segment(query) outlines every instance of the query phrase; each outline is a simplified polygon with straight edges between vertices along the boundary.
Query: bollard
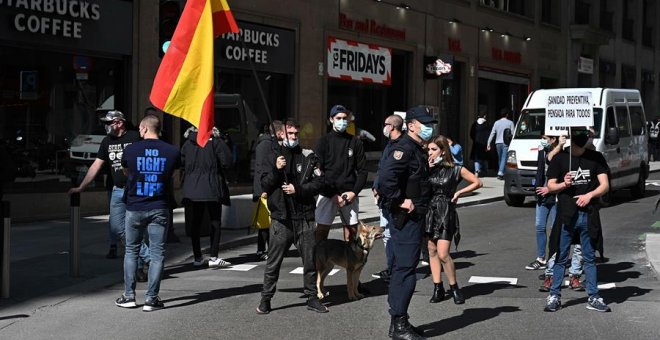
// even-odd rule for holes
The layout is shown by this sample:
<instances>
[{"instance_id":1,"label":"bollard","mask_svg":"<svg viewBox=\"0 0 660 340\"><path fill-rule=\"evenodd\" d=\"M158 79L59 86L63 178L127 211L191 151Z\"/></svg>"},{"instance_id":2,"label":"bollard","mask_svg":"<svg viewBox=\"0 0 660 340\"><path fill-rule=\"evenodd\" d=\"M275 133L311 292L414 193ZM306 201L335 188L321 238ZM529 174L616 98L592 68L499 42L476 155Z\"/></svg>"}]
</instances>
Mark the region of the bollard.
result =
<instances>
[{"instance_id":1,"label":"bollard","mask_svg":"<svg viewBox=\"0 0 660 340\"><path fill-rule=\"evenodd\" d=\"M79 277L80 273L79 271L80 263L79 235L80 223L80 193L75 193L70 195L70 245L69 249L70 267L70 277Z\"/></svg>"},{"instance_id":2,"label":"bollard","mask_svg":"<svg viewBox=\"0 0 660 340\"><path fill-rule=\"evenodd\" d=\"M6 201L1 201L2 221L2 229L0 235L0 244L1 250L0 254L1 270L1 298L9 298L10 288L10 243L11 227L10 206L10 202Z\"/></svg>"}]
</instances>

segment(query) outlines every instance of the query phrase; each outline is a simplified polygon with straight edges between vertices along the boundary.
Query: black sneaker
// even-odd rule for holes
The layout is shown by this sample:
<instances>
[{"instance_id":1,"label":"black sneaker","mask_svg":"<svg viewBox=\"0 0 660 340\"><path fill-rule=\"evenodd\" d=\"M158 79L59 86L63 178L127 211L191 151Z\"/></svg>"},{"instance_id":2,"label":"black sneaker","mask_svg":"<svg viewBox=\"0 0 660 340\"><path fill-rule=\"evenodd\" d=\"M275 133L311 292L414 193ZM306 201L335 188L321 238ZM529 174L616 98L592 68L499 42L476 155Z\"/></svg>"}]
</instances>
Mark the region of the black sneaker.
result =
<instances>
[{"instance_id":1,"label":"black sneaker","mask_svg":"<svg viewBox=\"0 0 660 340\"><path fill-rule=\"evenodd\" d=\"M145 301L145 303L143 307L143 311L148 312L163 309L164 305L161 301L159 297L155 297L153 298Z\"/></svg>"},{"instance_id":2,"label":"black sneaker","mask_svg":"<svg viewBox=\"0 0 660 340\"><path fill-rule=\"evenodd\" d=\"M263 315L267 314L271 312L271 308L270 299L264 299L262 298L260 303L258 307L256 309L257 314Z\"/></svg>"},{"instance_id":3,"label":"black sneaker","mask_svg":"<svg viewBox=\"0 0 660 340\"><path fill-rule=\"evenodd\" d=\"M325 313L329 312L329 310L326 306L321 303L319 299L315 297L312 297L308 299L307 304L307 309L319 313Z\"/></svg>"},{"instance_id":4,"label":"black sneaker","mask_svg":"<svg viewBox=\"0 0 660 340\"><path fill-rule=\"evenodd\" d=\"M549 295L546 300L546 307L545 305L544 311L549 312L554 312L558 311L561 307L561 301L559 296L557 295Z\"/></svg>"},{"instance_id":5,"label":"black sneaker","mask_svg":"<svg viewBox=\"0 0 660 340\"><path fill-rule=\"evenodd\" d=\"M136 272L136 281L139 282L148 282L148 276L144 271L143 269L139 268L138 268Z\"/></svg>"},{"instance_id":6,"label":"black sneaker","mask_svg":"<svg viewBox=\"0 0 660 340\"><path fill-rule=\"evenodd\" d=\"M117 248L116 246L114 247L110 247L108 252L106 256L107 259L113 259L117 258Z\"/></svg>"},{"instance_id":7,"label":"black sneaker","mask_svg":"<svg viewBox=\"0 0 660 340\"><path fill-rule=\"evenodd\" d=\"M137 305L134 296L133 298L129 298L125 297L122 293L121 297L116 299L115 304L120 307L127 308L133 308L137 307Z\"/></svg>"},{"instance_id":8,"label":"black sneaker","mask_svg":"<svg viewBox=\"0 0 660 340\"><path fill-rule=\"evenodd\" d=\"M524 268L527 270L535 270L546 269L547 265L545 262L542 262L538 259L536 259Z\"/></svg>"},{"instance_id":9,"label":"black sneaker","mask_svg":"<svg viewBox=\"0 0 660 340\"><path fill-rule=\"evenodd\" d=\"M390 276L390 271L387 269L381 271L380 272L374 273L371 276L374 278L386 280L388 280Z\"/></svg>"}]
</instances>

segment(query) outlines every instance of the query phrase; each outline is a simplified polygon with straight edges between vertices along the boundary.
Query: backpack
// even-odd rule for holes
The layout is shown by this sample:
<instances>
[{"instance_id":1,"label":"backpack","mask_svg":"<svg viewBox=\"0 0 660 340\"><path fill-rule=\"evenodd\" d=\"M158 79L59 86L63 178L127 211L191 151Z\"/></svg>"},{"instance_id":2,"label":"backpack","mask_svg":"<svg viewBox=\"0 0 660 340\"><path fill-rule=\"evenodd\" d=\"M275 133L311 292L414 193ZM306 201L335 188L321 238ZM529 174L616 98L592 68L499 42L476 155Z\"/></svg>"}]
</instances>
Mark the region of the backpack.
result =
<instances>
[{"instance_id":1,"label":"backpack","mask_svg":"<svg viewBox=\"0 0 660 340\"><path fill-rule=\"evenodd\" d=\"M505 145L509 146L512 140L513 136L512 132L510 128L506 128L503 133L503 140L505 144Z\"/></svg>"}]
</instances>

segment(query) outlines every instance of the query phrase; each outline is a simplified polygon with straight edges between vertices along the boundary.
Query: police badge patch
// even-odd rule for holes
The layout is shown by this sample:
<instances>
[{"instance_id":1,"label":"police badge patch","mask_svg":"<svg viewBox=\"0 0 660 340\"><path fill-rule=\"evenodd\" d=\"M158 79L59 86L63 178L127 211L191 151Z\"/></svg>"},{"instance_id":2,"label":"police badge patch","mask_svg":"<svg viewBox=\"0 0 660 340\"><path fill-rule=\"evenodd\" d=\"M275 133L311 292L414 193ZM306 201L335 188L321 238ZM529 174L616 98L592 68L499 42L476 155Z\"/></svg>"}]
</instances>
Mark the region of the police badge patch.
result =
<instances>
[{"instance_id":1,"label":"police badge patch","mask_svg":"<svg viewBox=\"0 0 660 340\"><path fill-rule=\"evenodd\" d=\"M401 159L403 156L403 151L402 151L396 150L398 151L394 151L393 156L393 158L397 160L401 160Z\"/></svg>"},{"instance_id":2,"label":"police badge patch","mask_svg":"<svg viewBox=\"0 0 660 340\"><path fill-rule=\"evenodd\" d=\"M297 164L296 167L297 172L300 173L301 173L302 169L302 164Z\"/></svg>"},{"instance_id":3,"label":"police badge patch","mask_svg":"<svg viewBox=\"0 0 660 340\"><path fill-rule=\"evenodd\" d=\"M353 151L350 147L348 150L348 157L352 157L353 155Z\"/></svg>"}]
</instances>

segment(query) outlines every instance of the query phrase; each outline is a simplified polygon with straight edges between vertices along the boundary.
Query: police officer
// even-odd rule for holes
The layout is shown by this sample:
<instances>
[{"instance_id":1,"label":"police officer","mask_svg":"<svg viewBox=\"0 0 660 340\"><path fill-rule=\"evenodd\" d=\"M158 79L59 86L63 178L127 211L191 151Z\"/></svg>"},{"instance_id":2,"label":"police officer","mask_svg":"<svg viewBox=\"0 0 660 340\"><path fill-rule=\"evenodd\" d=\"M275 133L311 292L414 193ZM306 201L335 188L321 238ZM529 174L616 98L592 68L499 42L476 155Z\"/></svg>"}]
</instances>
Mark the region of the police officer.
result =
<instances>
[{"instance_id":1,"label":"police officer","mask_svg":"<svg viewBox=\"0 0 660 340\"><path fill-rule=\"evenodd\" d=\"M426 107L418 106L408 110L406 116L407 134L391 142L388 154L384 160L378 174L378 184L376 189L380 199L379 204L390 227L392 252L395 254L393 262L388 295L389 311L391 316L390 333L393 339L424 339L421 332L409 323L407 311L416 285L415 271L419 260L424 218L431 195L428 183L428 167L427 156L423 149L423 144L433 136L433 124L437 123Z\"/></svg>"}]
</instances>

